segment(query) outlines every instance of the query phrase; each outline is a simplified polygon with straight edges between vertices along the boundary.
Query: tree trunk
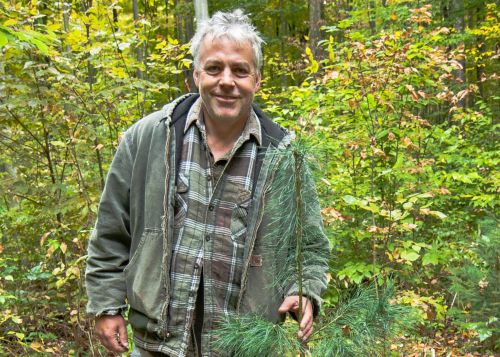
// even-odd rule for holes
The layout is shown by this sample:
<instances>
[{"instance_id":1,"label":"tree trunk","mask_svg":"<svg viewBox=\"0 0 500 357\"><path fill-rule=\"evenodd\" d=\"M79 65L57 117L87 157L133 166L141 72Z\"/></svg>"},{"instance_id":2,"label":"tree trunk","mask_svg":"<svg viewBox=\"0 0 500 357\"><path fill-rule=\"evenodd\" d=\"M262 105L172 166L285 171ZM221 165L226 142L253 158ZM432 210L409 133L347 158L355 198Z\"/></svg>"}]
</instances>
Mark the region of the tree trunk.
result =
<instances>
[{"instance_id":1,"label":"tree trunk","mask_svg":"<svg viewBox=\"0 0 500 357\"><path fill-rule=\"evenodd\" d=\"M64 32L67 33L69 32L69 19L71 8L69 3L65 2L62 5L63 22ZM64 47L66 52L70 52L72 50L71 49L70 45L66 44Z\"/></svg>"},{"instance_id":2,"label":"tree trunk","mask_svg":"<svg viewBox=\"0 0 500 357\"><path fill-rule=\"evenodd\" d=\"M458 33L463 33L465 28L464 11L464 0L450 0L450 11L452 16L453 22L454 27ZM465 84L466 82L466 76L465 72L466 68L465 56L458 60L462 67L462 68L456 70L455 73L456 78L460 83ZM457 105L460 107L464 107L464 102L462 99Z\"/></svg>"},{"instance_id":3,"label":"tree trunk","mask_svg":"<svg viewBox=\"0 0 500 357\"><path fill-rule=\"evenodd\" d=\"M309 35L310 47L313 54L316 59L320 54L320 49L318 43L321 39L320 27L321 25L321 0L309 0L309 29L310 27Z\"/></svg>"},{"instance_id":4,"label":"tree trunk","mask_svg":"<svg viewBox=\"0 0 500 357\"><path fill-rule=\"evenodd\" d=\"M442 16L443 21L446 21L448 19L449 15L449 5L448 0L441 0L440 4Z\"/></svg>"},{"instance_id":5,"label":"tree trunk","mask_svg":"<svg viewBox=\"0 0 500 357\"><path fill-rule=\"evenodd\" d=\"M165 0L165 17L166 31L165 35L168 36L170 31L170 19L169 21L170 15L170 10L171 12L170 6L170 2L169 0Z\"/></svg>"},{"instance_id":6,"label":"tree trunk","mask_svg":"<svg viewBox=\"0 0 500 357\"><path fill-rule=\"evenodd\" d=\"M99 147L99 142L97 132L97 126L94 119L92 119L92 124L96 133L94 140L95 149L96 157L98 164L100 176L100 181L101 189L105 188L104 187L105 181L104 171L102 165L102 160L100 150L96 149ZM87 60L87 79L89 86L89 92L90 96L93 96L93 85L95 78L95 69L92 64L89 56ZM87 42L90 46L90 24L85 24L86 28L86 36ZM92 0L88 0L86 5L85 12L87 12L92 6ZM95 114L93 108L90 113L92 116ZM76 155L75 158L76 161Z\"/></svg>"},{"instance_id":7,"label":"tree trunk","mask_svg":"<svg viewBox=\"0 0 500 357\"><path fill-rule=\"evenodd\" d=\"M375 7L375 3L374 0L370 0L369 3L368 15L369 19L369 25L371 33L373 36L375 33L375 27L376 25L375 20L376 16L375 11L376 11Z\"/></svg>"},{"instance_id":8,"label":"tree trunk","mask_svg":"<svg viewBox=\"0 0 500 357\"><path fill-rule=\"evenodd\" d=\"M175 27L177 38L180 42L185 43L183 35L182 22L182 14L180 11L180 9L182 5L183 0L174 0L174 10L175 8L174 15L174 19Z\"/></svg>"},{"instance_id":9,"label":"tree trunk","mask_svg":"<svg viewBox=\"0 0 500 357\"><path fill-rule=\"evenodd\" d=\"M184 14L183 13L185 32L186 37L184 42L188 42L194 34L194 22L195 18L192 17L189 12ZM187 92L193 92L196 87L193 77L193 70L190 68L184 70L184 82L185 88ZM208 14L207 17L208 19Z\"/></svg>"},{"instance_id":10,"label":"tree trunk","mask_svg":"<svg viewBox=\"0 0 500 357\"><path fill-rule=\"evenodd\" d=\"M198 27L201 22L208 20L209 16L208 13L208 9L207 0L194 0L195 15L197 27Z\"/></svg>"},{"instance_id":11,"label":"tree trunk","mask_svg":"<svg viewBox=\"0 0 500 357\"><path fill-rule=\"evenodd\" d=\"M280 57L281 63L286 63L286 54L285 50L286 38L286 26L287 24L285 14L284 4L284 0L280 0L280 27L279 31L280 45ZM281 73L281 84L283 88L287 88L287 80L286 76L284 72L280 71Z\"/></svg>"},{"instance_id":12,"label":"tree trunk","mask_svg":"<svg viewBox=\"0 0 500 357\"><path fill-rule=\"evenodd\" d=\"M133 13L134 25L136 29L138 37L139 37L140 28L139 21L138 3L137 0L133 0ZM142 44L140 40L135 49L137 61L139 64L142 63L143 59L142 48ZM136 73L137 77L141 79L144 77L140 68L137 68Z\"/></svg>"}]
</instances>

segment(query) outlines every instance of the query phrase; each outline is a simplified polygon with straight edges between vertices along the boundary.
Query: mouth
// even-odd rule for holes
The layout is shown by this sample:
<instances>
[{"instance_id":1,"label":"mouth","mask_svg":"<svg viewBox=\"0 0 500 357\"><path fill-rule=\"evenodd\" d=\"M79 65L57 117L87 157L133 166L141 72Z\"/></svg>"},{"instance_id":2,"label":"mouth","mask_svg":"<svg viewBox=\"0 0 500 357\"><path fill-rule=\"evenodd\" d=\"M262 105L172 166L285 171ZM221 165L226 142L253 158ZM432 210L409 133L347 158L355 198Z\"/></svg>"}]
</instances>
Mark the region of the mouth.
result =
<instances>
[{"instance_id":1,"label":"mouth","mask_svg":"<svg viewBox=\"0 0 500 357\"><path fill-rule=\"evenodd\" d=\"M218 100L218 101L226 103L233 103L240 97L235 96L221 95L217 95L217 94L213 96Z\"/></svg>"}]
</instances>

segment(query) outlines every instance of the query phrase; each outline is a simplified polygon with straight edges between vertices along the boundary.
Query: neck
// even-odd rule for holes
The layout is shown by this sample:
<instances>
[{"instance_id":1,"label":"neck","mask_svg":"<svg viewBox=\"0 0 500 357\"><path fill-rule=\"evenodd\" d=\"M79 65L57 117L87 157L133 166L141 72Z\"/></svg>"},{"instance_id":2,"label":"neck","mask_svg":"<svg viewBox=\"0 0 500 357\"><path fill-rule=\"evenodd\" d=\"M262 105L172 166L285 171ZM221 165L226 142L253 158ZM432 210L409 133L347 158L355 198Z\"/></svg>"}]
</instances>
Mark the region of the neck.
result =
<instances>
[{"instance_id":1,"label":"neck","mask_svg":"<svg viewBox=\"0 0 500 357\"><path fill-rule=\"evenodd\" d=\"M245 126L248 119L235 121L228 121L214 120L208 116L205 110L204 112L204 122L206 130L207 143L216 161L230 151L241 134Z\"/></svg>"}]
</instances>

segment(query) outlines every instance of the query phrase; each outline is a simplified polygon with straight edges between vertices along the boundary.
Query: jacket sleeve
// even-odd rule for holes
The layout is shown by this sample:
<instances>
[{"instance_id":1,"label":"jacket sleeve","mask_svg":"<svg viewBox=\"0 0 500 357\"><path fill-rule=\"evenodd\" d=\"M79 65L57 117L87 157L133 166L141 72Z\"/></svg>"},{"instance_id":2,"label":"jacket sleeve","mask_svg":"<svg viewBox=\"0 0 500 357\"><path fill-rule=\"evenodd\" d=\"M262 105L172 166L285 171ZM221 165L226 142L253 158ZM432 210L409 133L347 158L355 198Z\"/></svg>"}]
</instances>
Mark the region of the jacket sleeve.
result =
<instances>
[{"instance_id":1,"label":"jacket sleeve","mask_svg":"<svg viewBox=\"0 0 500 357\"><path fill-rule=\"evenodd\" d=\"M87 313L98 315L110 310L120 310L126 308L126 289L123 271L128 262L131 242L130 215L130 188L132 172L133 159L130 148L130 129L122 139L109 169L104 190L102 194L98 211L97 220L89 241L86 274L86 286L88 298Z\"/></svg>"},{"instance_id":2,"label":"jacket sleeve","mask_svg":"<svg viewBox=\"0 0 500 357\"><path fill-rule=\"evenodd\" d=\"M306 168L302 176L302 187L301 194L302 200L303 222L297 223L301 226L302 236L303 276L302 283L303 295L309 298L313 303L315 317L319 312L322 301L321 297L327 287L327 272L329 265L330 246L329 241L324 232L323 224L320 211L320 207L314 181L310 169ZM295 281L288 289L286 296L298 295L298 285Z\"/></svg>"}]
</instances>

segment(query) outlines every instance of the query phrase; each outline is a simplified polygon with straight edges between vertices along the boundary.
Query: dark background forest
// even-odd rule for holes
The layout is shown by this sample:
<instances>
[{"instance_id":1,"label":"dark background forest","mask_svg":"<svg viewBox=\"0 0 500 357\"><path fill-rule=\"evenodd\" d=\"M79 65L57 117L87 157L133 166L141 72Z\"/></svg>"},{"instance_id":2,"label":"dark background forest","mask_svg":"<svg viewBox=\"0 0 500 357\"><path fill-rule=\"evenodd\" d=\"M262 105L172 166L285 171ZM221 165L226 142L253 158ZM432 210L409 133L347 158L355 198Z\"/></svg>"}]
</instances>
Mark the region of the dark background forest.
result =
<instances>
[{"instance_id":1,"label":"dark background forest","mask_svg":"<svg viewBox=\"0 0 500 357\"><path fill-rule=\"evenodd\" d=\"M333 248L324 310L336 306L344 290L371 282L382 286L390 277L398 288L392 302L413 307L412 326L384 344L384 356L428 356L497 355L500 351L500 238L498 222L499 164L499 67L500 9L494 0L274 0L208 1L208 13L240 7L248 12L267 43L264 50L263 85L255 100L273 119L303 137L322 153L316 174L324 222ZM83 278L87 245L107 171L122 132L134 122L183 93L194 91L189 43L202 13L203 2L184 0L94 0L68 1L3 0L0 4L0 355L106 355L93 338L92 321L85 314L86 299Z\"/></svg>"}]
</instances>

